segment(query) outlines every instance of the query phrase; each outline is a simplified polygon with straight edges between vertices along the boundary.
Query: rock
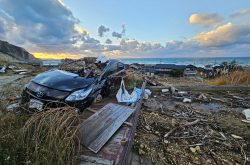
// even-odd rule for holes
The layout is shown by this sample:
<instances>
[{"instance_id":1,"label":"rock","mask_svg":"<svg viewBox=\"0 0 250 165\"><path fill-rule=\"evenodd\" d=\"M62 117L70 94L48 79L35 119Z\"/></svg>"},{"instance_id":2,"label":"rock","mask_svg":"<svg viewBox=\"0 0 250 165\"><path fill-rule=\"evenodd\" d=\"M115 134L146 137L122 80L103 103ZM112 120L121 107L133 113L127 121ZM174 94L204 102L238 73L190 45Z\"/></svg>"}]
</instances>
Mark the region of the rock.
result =
<instances>
[{"instance_id":1,"label":"rock","mask_svg":"<svg viewBox=\"0 0 250 165\"><path fill-rule=\"evenodd\" d=\"M149 132L151 130L150 126L146 125L145 127Z\"/></svg>"},{"instance_id":2,"label":"rock","mask_svg":"<svg viewBox=\"0 0 250 165\"><path fill-rule=\"evenodd\" d=\"M169 143L169 141L165 139L164 138L164 143L167 144Z\"/></svg>"},{"instance_id":3,"label":"rock","mask_svg":"<svg viewBox=\"0 0 250 165\"><path fill-rule=\"evenodd\" d=\"M204 94L200 94L198 98L198 99L207 100L207 98Z\"/></svg>"},{"instance_id":4,"label":"rock","mask_svg":"<svg viewBox=\"0 0 250 165\"><path fill-rule=\"evenodd\" d=\"M193 153L197 152L201 152L200 146L195 146L197 147L190 147L190 149Z\"/></svg>"}]
</instances>

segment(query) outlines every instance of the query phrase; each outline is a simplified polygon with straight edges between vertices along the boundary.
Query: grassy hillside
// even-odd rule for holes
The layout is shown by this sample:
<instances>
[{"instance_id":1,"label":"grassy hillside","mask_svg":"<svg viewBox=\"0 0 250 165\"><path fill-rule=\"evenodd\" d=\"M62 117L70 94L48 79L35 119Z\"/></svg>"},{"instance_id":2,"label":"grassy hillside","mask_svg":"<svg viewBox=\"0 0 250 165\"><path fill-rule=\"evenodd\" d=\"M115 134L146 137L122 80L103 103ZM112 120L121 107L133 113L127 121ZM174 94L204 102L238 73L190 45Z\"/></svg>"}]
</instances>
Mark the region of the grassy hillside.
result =
<instances>
[{"instance_id":1,"label":"grassy hillside","mask_svg":"<svg viewBox=\"0 0 250 165\"><path fill-rule=\"evenodd\" d=\"M0 52L0 66L6 64L7 63L18 62L20 61L16 59L7 54Z\"/></svg>"}]
</instances>

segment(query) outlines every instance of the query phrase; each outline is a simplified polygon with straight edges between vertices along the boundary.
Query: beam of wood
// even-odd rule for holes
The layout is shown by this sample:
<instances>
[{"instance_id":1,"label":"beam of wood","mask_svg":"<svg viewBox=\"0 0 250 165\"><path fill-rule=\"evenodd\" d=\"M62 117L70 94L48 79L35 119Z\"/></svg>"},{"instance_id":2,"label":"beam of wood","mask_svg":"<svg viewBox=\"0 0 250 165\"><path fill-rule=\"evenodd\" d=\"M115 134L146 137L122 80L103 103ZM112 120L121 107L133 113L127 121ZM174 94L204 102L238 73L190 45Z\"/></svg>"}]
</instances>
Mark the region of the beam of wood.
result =
<instances>
[{"instance_id":1,"label":"beam of wood","mask_svg":"<svg viewBox=\"0 0 250 165\"><path fill-rule=\"evenodd\" d=\"M80 159L81 160L79 164L80 165L98 165L96 164L105 165L113 165L114 161L113 160L109 160L101 158L88 156L82 155L81 154Z\"/></svg>"},{"instance_id":2,"label":"beam of wood","mask_svg":"<svg viewBox=\"0 0 250 165\"><path fill-rule=\"evenodd\" d=\"M179 90L194 91L250 91L250 85L226 85L212 86L203 85L199 86L173 86ZM162 89L166 89L172 87L170 86L149 86L146 88L150 88L149 89L154 91L158 91Z\"/></svg>"},{"instance_id":3,"label":"beam of wood","mask_svg":"<svg viewBox=\"0 0 250 165\"><path fill-rule=\"evenodd\" d=\"M142 100L143 102L143 97L145 92L145 88L147 83L147 81L145 78L141 88L142 89L142 93L140 97L140 99L137 103L134 109L134 114L133 114L131 123L133 124L132 129L128 138L128 142L126 144L126 149L123 153L121 157L123 158L119 161L119 163L117 164L125 165L129 164L128 163L129 156L132 148L133 138L134 138L136 129L140 114L141 110Z\"/></svg>"},{"instance_id":4,"label":"beam of wood","mask_svg":"<svg viewBox=\"0 0 250 165\"><path fill-rule=\"evenodd\" d=\"M81 137L81 143L83 144L92 151L96 153L102 148L102 147L112 136L119 128L128 118L133 112L133 111L130 107L109 103L95 113L82 123L80 127Z\"/></svg>"},{"instance_id":5,"label":"beam of wood","mask_svg":"<svg viewBox=\"0 0 250 165\"><path fill-rule=\"evenodd\" d=\"M88 108L85 109L89 111L95 113L96 113L96 110L93 109L88 107Z\"/></svg>"},{"instance_id":6,"label":"beam of wood","mask_svg":"<svg viewBox=\"0 0 250 165\"><path fill-rule=\"evenodd\" d=\"M130 127L132 127L134 125L130 122L124 122L124 124Z\"/></svg>"}]
</instances>

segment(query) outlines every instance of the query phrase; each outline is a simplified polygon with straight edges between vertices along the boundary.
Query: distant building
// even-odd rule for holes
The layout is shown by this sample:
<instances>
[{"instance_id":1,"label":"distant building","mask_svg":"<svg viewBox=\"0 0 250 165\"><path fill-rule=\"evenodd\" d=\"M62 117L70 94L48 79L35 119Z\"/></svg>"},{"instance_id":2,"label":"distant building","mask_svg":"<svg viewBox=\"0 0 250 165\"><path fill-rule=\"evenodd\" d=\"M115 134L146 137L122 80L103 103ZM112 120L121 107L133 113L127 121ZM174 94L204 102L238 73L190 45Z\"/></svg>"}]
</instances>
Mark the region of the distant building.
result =
<instances>
[{"instance_id":1,"label":"distant building","mask_svg":"<svg viewBox=\"0 0 250 165\"><path fill-rule=\"evenodd\" d=\"M190 68L186 68L184 71L183 75L185 76L183 77L196 77L197 75L197 71L195 70L191 70Z\"/></svg>"},{"instance_id":2,"label":"distant building","mask_svg":"<svg viewBox=\"0 0 250 165\"><path fill-rule=\"evenodd\" d=\"M151 73L149 74L154 73L155 73L155 65L145 65L144 68L143 68L145 73Z\"/></svg>"},{"instance_id":3,"label":"distant building","mask_svg":"<svg viewBox=\"0 0 250 165\"><path fill-rule=\"evenodd\" d=\"M58 67L61 63L61 61L59 60L46 60L42 61L42 66L47 67L52 67L50 68Z\"/></svg>"},{"instance_id":4,"label":"distant building","mask_svg":"<svg viewBox=\"0 0 250 165\"><path fill-rule=\"evenodd\" d=\"M212 68L205 68L203 74L205 78L213 78L214 76L214 72Z\"/></svg>"},{"instance_id":5,"label":"distant building","mask_svg":"<svg viewBox=\"0 0 250 165\"><path fill-rule=\"evenodd\" d=\"M197 75L197 67L193 65L187 65L185 70L184 71L183 75L185 76L183 77L196 77Z\"/></svg>"},{"instance_id":6,"label":"distant building","mask_svg":"<svg viewBox=\"0 0 250 165\"><path fill-rule=\"evenodd\" d=\"M189 69L192 71L197 71L197 67L193 65L190 64L185 67Z\"/></svg>"},{"instance_id":7,"label":"distant building","mask_svg":"<svg viewBox=\"0 0 250 165\"><path fill-rule=\"evenodd\" d=\"M183 73L186 68L186 65L182 65L168 64L156 64L155 67L155 74L164 75L178 77L183 76Z\"/></svg>"},{"instance_id":8,"label":"distant building","mask_svg":"<svg viewBox=\"0 0 250 165\"><path fill-rule=\"evenodd\" d=\"M141 65L136 63L132 63L134 64L130 64L129 67L130 68L134 70L141 70Z\"/></svg>"}]
</instances>

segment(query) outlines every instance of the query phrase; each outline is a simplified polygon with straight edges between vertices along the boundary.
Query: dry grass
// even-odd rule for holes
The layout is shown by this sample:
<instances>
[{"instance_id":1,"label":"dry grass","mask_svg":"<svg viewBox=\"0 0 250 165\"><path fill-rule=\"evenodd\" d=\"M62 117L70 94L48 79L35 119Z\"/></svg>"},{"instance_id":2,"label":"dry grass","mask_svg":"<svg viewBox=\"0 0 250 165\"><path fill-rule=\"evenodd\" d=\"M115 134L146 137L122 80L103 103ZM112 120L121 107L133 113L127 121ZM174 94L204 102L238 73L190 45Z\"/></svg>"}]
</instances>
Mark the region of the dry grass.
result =
<instances>
[{"instance_id":1,"label":"dry grass","mask_svg":"<svg viewBox=\"0 0 250 165\"><path fill-rule=\"evenodd\" d=\"M4 108L0 104L0 154L0 164L68 164L76 164L77 159L80 148L80 143L78 137L78 132L80 124L80 119L74 108L68 107L52 109L43 112L32 114L33 115L23 114L17 115L13 113L6 112Z\"/></svg>"},{"instance_id":2,"label":"dry grass","mask_svg":"<svg viewBox=\"0 0 250 165\"><path fill-rule=\"evenodd\" d=\"M5 107L1 106L0 117L0 164L7 164L5 165L12 164L26 164L27 160L26 158L28 153L27 153L20 140L20 127L22 127L29 116L23 115L18 116L12 113L8 112L6 112L3 108Z\"/></svg>"},{"instance_id":3,"label":"dry grass","mask_svg":"<svg viewBox=\"0 0 250 165\"><path fill-rule=\"evenodd\" d=\"M247 70L243 71L237 71L233 72L228 75L224 75L214 79L215 80L212 80L211 84L214 85L229 85L246 84L250 84L250 70Z\"/></svg>"},{"instance_id":4,"label":"dry grass","mask_svg":"<svg viewBox=\"0 0 250 165\"><path fill-rule=\"evenodd\" d=\"M66 107L68 108L63 108L51 109L44 112L35 114L31 116L22 129L22 135L23 143L28 153L32 153L31 157L29 158L32 163L37 164L75 164L78 154L80 147L80 143L78 137L78 132L80 124L80 120L79 115L75 112L74 108Z\"/></svg>"}]
</instances>

